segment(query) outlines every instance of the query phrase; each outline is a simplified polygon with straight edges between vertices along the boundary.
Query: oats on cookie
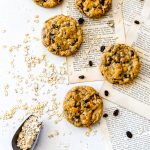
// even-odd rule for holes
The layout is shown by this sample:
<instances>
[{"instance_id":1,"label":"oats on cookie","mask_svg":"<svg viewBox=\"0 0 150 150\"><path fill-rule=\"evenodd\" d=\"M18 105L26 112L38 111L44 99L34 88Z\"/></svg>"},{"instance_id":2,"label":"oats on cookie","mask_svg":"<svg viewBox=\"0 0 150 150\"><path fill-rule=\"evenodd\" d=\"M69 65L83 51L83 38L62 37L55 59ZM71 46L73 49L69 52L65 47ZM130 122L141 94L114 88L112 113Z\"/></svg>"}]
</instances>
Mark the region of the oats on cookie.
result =
<instances>
[{"instance_id":1,"label":"oats on cookie","mask_svg":"<svg viewBox=\"0 0 150 150\"><path fill-rule=\"evenodd\" d=\"M103 76L110 82L114 84L125 84L130 82L135 78L137 77L139 72L140 66L139 58L136 52L133 48L128 46L124 44L115 44L117 45L113 45L105 49L105 50L102 56L102 61L100 66L100 70Z\"/></svg>"},{"instance_id":2,"label":"oats on cookie","mask_svg":"<svg viewBox=\"0 0 150 150\"><path fill-rule=\"evenodd\" d=\"M112 0L76 0L76 5L80 12L84 14L88 17L93 18L98 18L102 16L107 12L108 12L111 7L112 3Z\"/></svg>"},{"instance_id":3,"label":"oats on cookie","mask_svg":"<svg viewBox=\"0 0 150 150\"><path fill-rule=\"evenodd\" d=\"M78 127L88 127L92 125L93 124L97 123L100 119L102 115L103 109L103 102L98 92L93 88L89 86L78 86L73 88L67 93L67 94L65 98L63 108L64 106L64 113L67 120L74 125Z\"/></svg>"},{"instance_id":4,"label":"oats on cookie","mask_svg":"<svg viewBox=\"0 0 150 150\"><path fill-rule=\"evenodd\" d=\"M62 1L63 0L33 0L37 5L47 8L51 8L56 6L60 4Z\"/></svg>"},{"instance_id":5,"label":"oats on cookie","mask_svg":"<svg viewBox=\"0 0 150 150\"><path fill-rule=\"evenodd\" d=\"M46 46L49 51L56 55L63 56L69 56L74 54L77 52L81 45L83 40L83 32L80 26L76 20L71 17L62 15L58 15L46 21L43 28L42 33L43 44Z\"/></svg>"}]
</instances>

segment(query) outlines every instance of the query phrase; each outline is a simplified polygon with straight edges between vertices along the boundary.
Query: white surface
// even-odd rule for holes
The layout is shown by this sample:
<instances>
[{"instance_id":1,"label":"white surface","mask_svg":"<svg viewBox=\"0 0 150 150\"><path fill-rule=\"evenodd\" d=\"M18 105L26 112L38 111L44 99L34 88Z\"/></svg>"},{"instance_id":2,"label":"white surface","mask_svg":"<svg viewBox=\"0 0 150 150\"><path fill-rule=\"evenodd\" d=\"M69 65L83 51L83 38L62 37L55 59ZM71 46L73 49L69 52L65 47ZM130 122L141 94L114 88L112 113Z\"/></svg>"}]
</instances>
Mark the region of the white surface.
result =
<instances>
[{"instance_id":1,"label":"white surface","mask_svg":"<svg viewBox=\"0 0 150 150\"><path fill-rule=\"evenodd\" d=\"M14 45L22 42L23 40L24 34L29 33L35 36L40 38L41 34L41 29L44 21L52 16L60 13L62 8L58 7L53 9L45 9L38 6L33 3L32 0L0 0L0 30L6 29L8 31L5 33L0 33L0 69L0 115L3 115L5 111L10 109L14 105L16 104L16 100L21 98L26 100L31 101L32 92L29 92L22 95L16 95L13 91L13 87L17 86L8 73L10 67L9 63L11 59L11 54L1 47L1 45ZM44 125L45 125L41 135L37 150L100 150L98 149L104 150L108 149L107 143L105 142L109 139L106 139L105 123L103 119L101 120L101 124L97 124L94 128L99 132L94 136L92 131L89 137L84 135L86 129L77 128L68 123L65 119L56 125L52 120L48 120L43 118ZM0 120L0 150L11 150L11 141L12 137L16 130L19 126L21 122L17 121L18 117L22 116L24 114L21 112L17 112L14 117L10 120L4 121ZM49 53L41 43L32 42L32 49L34 54L45 53L49 61L57 64L61 64L65 59L60 57L55 56ZM21 74L26 75L26 72L22 63L21 54L17 53L16 58L16 72ZM62 104L64 96L70 87L66 85L61 85L58 90L58 99ZM9 83L11 89L8 97L5 97L3 91L3 85ZM50 139L46 136L52 132L53 134L54 130L59 130L60 135ZM98 82L96 83L89 83L89 85L93 85L98 90L100 89L102 82ZM36 15L40 15L40 23L37 24L32 21ZM42 94L37 98L41 101L47 100L50 101L50 97L42 96ZM33 25L35 27L35 31L33 33L32 30ZM70 131L72 134L70 135Z\"/></svg>"}]
</instances>

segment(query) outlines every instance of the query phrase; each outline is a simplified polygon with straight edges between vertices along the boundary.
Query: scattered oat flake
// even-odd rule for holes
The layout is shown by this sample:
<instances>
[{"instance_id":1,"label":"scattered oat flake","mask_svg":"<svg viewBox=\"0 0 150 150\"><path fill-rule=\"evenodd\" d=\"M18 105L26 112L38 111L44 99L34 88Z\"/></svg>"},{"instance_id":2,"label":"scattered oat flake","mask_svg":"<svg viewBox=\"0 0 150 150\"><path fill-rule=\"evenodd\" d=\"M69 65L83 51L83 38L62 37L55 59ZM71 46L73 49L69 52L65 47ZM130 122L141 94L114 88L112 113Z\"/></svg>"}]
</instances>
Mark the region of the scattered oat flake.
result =
<instances>
[{"instance_id":1,"label":"scattered oat flake","mask_svg":"<svg viewBox=\"0 0 150 150\"><path fill-rule=\"evenodd\" d=\"M11 119L14 115L16 113L17 109L15 106L14 108L13 108L6 112L3 118L5 120Z\"/></svg>"}]
</instances>

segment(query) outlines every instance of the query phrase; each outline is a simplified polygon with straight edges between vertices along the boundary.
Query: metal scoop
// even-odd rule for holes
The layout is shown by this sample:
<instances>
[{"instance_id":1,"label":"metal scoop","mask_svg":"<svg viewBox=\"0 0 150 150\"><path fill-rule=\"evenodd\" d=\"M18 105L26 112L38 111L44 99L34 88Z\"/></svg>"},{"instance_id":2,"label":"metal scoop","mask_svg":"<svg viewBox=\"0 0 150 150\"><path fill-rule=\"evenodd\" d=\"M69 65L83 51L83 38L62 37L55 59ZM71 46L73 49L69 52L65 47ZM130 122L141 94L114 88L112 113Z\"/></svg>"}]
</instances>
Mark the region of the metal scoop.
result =
<instances>
[{"instance_id":1,"label":"metal scoop","mask_svg":"<svg viewBox=\"0 0 150 150\"><path fill-rule=\"evenodd\" d=\"M23 122L14 135L12 141L12 146L13 150L22 150L18 147L17 146L17 142L18 136L22 129L22 127L27 120L32 116L35 116L33 115L30 116ZM41 127L39 132L38 135L37 135L35 140L34 143L33 143L31 148L27 150L34 150L38 141L41 131L42 127ZM42 126L42 121L41 124Z\"/></svg>"}]
</instances>

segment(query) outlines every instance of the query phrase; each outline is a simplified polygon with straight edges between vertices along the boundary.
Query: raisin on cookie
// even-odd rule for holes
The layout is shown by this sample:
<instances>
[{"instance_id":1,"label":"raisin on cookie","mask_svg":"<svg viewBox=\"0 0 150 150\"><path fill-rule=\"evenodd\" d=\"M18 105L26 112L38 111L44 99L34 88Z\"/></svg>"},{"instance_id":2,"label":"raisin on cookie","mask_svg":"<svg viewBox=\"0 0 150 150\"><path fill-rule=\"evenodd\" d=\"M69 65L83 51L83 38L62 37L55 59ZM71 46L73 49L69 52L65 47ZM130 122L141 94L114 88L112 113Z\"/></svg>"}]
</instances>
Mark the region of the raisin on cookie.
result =
<instances>
[{"instance_id":1,"label":"raisin on cookie","mask_svg":"<svg viewBox=\"0 0 150 150\"><path fill-rule=\"evenodd\" d=\"M66 119L72 124L78 127L89 127L99 121L102 115L103 111L103 102L98 92L93 88L89 86L79 86L72 88L67 94L65 98L63 106Z\"/></svg>"},{"instance_id":2,"label":"raisin on cookie","mask_svg":"<svg viewBox=\"0 0 150 150\"><path fill-rule=\"evenodd\" d=\"M84 14L88 17L93 18L99 18L105 14L107 12L108 12L111 7L112 3L112 0L76 0L76 5L80 12Z\"/></svg>"},{"instance_id":3,"label":"raisin on cookie","mask_svg":"<svg viewBox=\"0 0 150 150\"><path fill-rule=\"evenodd\" d=\"M102 74L110 83L117 84L125 84L130 82L134 80L133 79L137 77L139 72L140 66L139 58L136 52L133 48L128 46L124 44L115 44L117 45L113 45L105 49L105 50L102 56L102 62L101 60L100 70Z\"/></svg>"},{"instance_id":4,"label":"raisin on cookie","mask_svg":"<svg viewBox=\"0 0 150 150\"><path fill-rule=\"evenodd\" d=\"M37 5L47 8L51 8L56 6L60 4L62 1L63 0L33 0Z\"/></svg>"},{"instance_id":5,"label":"raisin on cookie","mask_svg":"<svg viewBox=\"0 0 150 150\"><path fill-rule=\"evenodd\" d=\"M43 43L47 49L51 52L56 55L63 56L69 56L74 54L77 52L81 45L83 40L83 31L78 23L74 18L67 16L61 15L59 15L52 18L51 18L45 22L42 32L42 39Z\"/></svg>"}]
</instances>

